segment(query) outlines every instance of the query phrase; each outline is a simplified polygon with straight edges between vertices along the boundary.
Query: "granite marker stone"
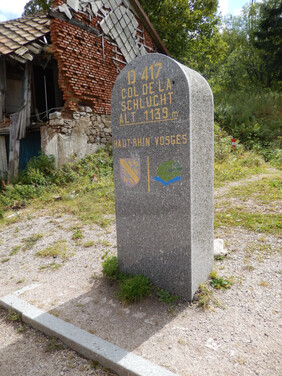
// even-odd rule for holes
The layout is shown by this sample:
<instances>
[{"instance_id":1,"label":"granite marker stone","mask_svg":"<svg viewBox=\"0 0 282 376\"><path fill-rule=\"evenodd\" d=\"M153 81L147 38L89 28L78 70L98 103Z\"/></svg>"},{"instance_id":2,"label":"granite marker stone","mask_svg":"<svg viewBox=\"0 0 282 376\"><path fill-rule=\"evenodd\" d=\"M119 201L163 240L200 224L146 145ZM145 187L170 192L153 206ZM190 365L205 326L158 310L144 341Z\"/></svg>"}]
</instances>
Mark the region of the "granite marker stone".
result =
<instances>
[{"instance_id":1,"label":"granite marker stone","mask_svg":"<svg viewBox=\"0 0 282 376\"><path fill-rule=\"evenodd\" d=\"M155 284L174 293L191 300L200 283L206 280L213 265L213 97L209 86L203 77L196 72L162 54L149 54L135 59L122 70L115 84L112 95L112 121L117 233L118 259L120 271L145 275Z\"/></svg>"}]
</instances>

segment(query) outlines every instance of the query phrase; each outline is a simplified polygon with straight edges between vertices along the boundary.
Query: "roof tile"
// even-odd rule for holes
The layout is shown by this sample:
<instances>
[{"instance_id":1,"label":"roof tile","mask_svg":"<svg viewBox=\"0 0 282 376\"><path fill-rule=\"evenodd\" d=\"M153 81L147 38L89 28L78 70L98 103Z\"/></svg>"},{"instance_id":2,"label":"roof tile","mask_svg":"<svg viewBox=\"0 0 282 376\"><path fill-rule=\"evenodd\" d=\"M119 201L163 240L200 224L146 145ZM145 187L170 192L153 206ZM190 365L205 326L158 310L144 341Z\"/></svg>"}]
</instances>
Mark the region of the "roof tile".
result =
<instances>
[{"instance_id":1,"label":"roof tile","mask_svg":"<svg viewBox=\"0 0 282 376\"><path fill-rule=\"evenodd\" d=\"M5 55L10 54L12 58L17 58L18 54L18 51L25 51L24 55L22 55L21 59L31 60L33 58L32 54L38 53L42 50L41 48L37 49L32 48L29 50L29 45L50 32L49 26L51 21L47 17L47 12L42 12L31 16L24 17L17 19L4 22L0 22L0 56L1 54Z\"/></svg>"}]
</instances>

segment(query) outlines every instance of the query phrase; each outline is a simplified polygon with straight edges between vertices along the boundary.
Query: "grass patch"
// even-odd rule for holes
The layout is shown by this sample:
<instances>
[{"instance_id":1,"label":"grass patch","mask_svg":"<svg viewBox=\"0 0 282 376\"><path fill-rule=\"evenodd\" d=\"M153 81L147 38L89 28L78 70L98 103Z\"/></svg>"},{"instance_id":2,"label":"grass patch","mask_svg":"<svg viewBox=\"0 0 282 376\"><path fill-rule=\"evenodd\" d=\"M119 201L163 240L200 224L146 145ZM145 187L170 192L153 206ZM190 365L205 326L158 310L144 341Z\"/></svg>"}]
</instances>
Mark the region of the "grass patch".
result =
<instances>
[{"instance_id":1,"label":"grass patch","mask_svg":"<svg viewBox=\"0 0 282 376\"><path fill-rule=\"evenodd\" d=\"M196 299L197 299L197 303L198 307L200 307L204 310L209 309L213 298L213 291L205 284L200 284L198 292Z\"/></svg>"},{"instance_id":2,"label":"grass patch","mask_svg":"<svg viewBox=\"0 0 282 376\"><path fill-rule=\"evenodd\" d=\"M73 233L72 238L74 240L83 238L84 236L81 230L79 229L77 230Z\"/></svg>"},{"instance_id":3,"label":"grass patch","mask_svg":"<svg viewBox=\"0 0 282 376\"><path fill-rule=\"evenodd\" d=\"M43 234L37 233L39 234L34 234L27 238L23 239L23 243L24 245L23 249L24 251L29 249L33 248L33 247L37 242L39 240L43 237Z\"/></svg>"},{"instance_id":4,"label":"grass patch","mask_svg":"<svg viewBox=\"0 0 282 376\"><path fill-rule=\"evenodd\" d=\"M12 250L9 255L12 256L16 254L21 250L21 246L17 245L18 246L14 246L12 249Z\"/></svg>"},{"instance_id":5,"label":"grass patch","mask_svg":"<svg viewBox=\"0 0 282 376\"><path fill-rule=\"evenodd\" d=\"M90 240L88 241L87 241L83 243L83 247L87 248L91 247L95 245L95 242Z\"/></svg>"},{"instance_id":6,"label":"grass patch","mask_svg":"<svg viewBox=\"0 0 282 376\"><path fill-rule=\"evenodd\" d=\"M41 257L59 257L64 259L68 257L68 248L65 240L60 240L56 242L53 245L46 248L36 253L36 256Z\"/></svg>"},{"instance_id":7,"label":"grass patch","mask_svg":"<svg viewBox=\"0 0 282 376\"><path fill-rule=\"evenodd\" d=\"M281 215L277 214L273 214L253 212L247 212L242 209L242 207L237 207L229 209L223 212L216 212L215 217L215 228L218 228L222 226L227 227L236 227L240 226L256 232L273 234L277 234L281 232L282 222Z\"/></svg>"},{"instance_id":8,"label":"grass patch","mask_svg":"<svg viewBox=\"0 0 282 376\"><path fill-rule=\"evenodd\" d=\"M261 173L266 171L267 166L263 160L256 154L252 152L242 152L242 154L234 152L236 153L230 153L225 159L221 161L217 161L214 166L214 181L215 187L222 186L224 182L238 180L252 175Z\"/></svg>"},{"instance_id":9,"label":"grass patch","mask_svg":"<svg viewBox=\"0 0 282 376\"><path fill-rule=\"evenodd\" d=\"M57 339L52 338L50 339L49 339L48 343L45 348L45 352L52 353L59 351L64 350L68 348L68 346Z\"/></svg>"},{"instance_id":10,"label":"grass patch","mask_svg":"<svg viewBox=\"0 0 282 376\"><path fill-rule=\"evenodd\" d=\"M3 258L1 261L1 263L5 263L9 261L10 259L10 257L5 257L7 258Z\"/></svg>"},{"instance_id":11,"label":"grass patch","mask_svg":"<svg viewBox=\"0 0 282 376\"><path fill-rule=\"evenodd\" d=\"M156 294L157 294L158 297L160 302L163 302L169 305L170 307L178 301L179 297L179 296L171 294L168 290L163 289L159 289Z\"/></svg>"},{"instance_id":12,"label":"grass patch","mask_svg":"<svg viewBox=\"0 0 282 376\"><path fill-rule=\"evenodd\" d=\"M44 270L48 269L54 271L55 271L62 267L62 264L57 264L59 263L52 262L52 263L45 265L39 267L39 270Z\"/></svg>"},{"instance_id":13,"label":"grass patch","mask_svg":"<svg viewBox=\"0 0 282 376\"><path fill-rule=\"evenodd\" d=\"M109 256L107 251L102 258L103 259L102 266L102 272L104 276L108 278L112 281L116 281L119 283L119 287L118 298L122 301L127 304L135 303L142 300L150 295L154 293L158 296L159 300L166 303L171 307L180 298L177 296L172 294L167 290L162 289L155 286L150 282L148 278L142 275L138 275L134 276L130 274L120 273L118 266L118 260L116 256Z\"/></svg>"},{"instance_id":14,"label":"grass patch","mask_svg":"<svg viewBox=\"0 0 282 376\"><path fill-rule=\"evenodd\" d=\"M263 204L267 204L271 203L275 201L281 200L282 196L282 180L278 176L272 177L274 176L270 176L262 179L261 181L251 182L243 186L237 187L231 187L229 192L225 197L240 197L243 201L247 201L251 198Z\"/></svg>"},{"instance_id":15,"label":"grass patch","mask_svg":"<svg viewBox=\"0 0 282 376\"><path fill-rule=\"evenodd\" d=\"M12 310L9 310L6 318L7 318L8 321L17 322L17 321L21 321L21 315L18 313Z\"/></svg>"},{"instance_id":16,"label":"grass patch","mask_svg":"<svg viewBox=\"0 0 282 376\"><path fill-rule=\"evenodd\" d=\"M152 292L152 285L149 280L145 276L141 275L137 275L137 276L128 277L120 283L120 290L118 294L119 299L124 302L127 303L134 303L140 301L151 294Z\"/></svg>"}]
</instances>

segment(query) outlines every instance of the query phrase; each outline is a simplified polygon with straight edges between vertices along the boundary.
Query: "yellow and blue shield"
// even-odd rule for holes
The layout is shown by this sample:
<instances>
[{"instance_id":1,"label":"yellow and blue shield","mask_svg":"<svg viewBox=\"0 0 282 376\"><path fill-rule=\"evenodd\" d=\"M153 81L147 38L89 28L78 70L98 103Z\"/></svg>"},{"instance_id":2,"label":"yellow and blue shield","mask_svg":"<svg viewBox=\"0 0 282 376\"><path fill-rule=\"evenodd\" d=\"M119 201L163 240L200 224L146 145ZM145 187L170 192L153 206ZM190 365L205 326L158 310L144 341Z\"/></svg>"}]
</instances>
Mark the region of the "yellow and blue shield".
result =
<instances>
[{"instance_id":1,"label":"yellow and blue shield","mask_svg":"<svg viewBox=\"0 0 282 376\"><path fill-rule=\"evenodd\" d=\"M125 185L129 187L133 187L137 185L139 181L141 176L140 159L138 158L120 158L120 176L122 181Z\"/></svg>"}]
</instances>

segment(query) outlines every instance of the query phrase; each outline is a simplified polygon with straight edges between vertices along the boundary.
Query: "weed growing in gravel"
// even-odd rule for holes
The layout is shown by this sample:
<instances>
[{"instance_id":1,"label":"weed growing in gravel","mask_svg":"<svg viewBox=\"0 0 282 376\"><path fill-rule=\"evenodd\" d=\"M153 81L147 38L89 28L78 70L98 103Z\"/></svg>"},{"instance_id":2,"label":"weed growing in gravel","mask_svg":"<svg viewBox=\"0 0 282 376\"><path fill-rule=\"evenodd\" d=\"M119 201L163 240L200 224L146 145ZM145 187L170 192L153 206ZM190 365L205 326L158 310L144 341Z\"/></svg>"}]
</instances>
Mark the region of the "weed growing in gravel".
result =
<instances>
[{"instance_id":1,"label":"weed growing in gravel","mask_svg":"<svg viewBox=\"0 0 282 376\"><path fill-rule=\"evenodd\" d=\"M103 275L113 281L113 280L118 281L120 289L118 294L118 298L124 302L129 304L134 303L143 299L155 292L161 302L167 303L171 308L173 304L177 301L179 297L170 293L169 291L161 289L157 287L153 286L149 279L142 275L134 276L130 274L121 273L118 268L118 260L116 256L108 256L108 250L102 257L103 260L102 265L102 271Z\"/></svg>"},{"instance_id":2,"label":"weed growing in gravel","mask_svg":"<svg viewBox=\"0 0 282 376\"><path fill-rule=\"evenodd\" d=\"M10 257L7 257L3 259L2 258L1 263L5 263L9 261L10 259Z\"/></svg>"},{"instance_id":3,"label":"weed growing in gravel","mask_svg":"<svg viewBox=\"0 0 282 376\"><path fill-rule=\"evenodd\" d=\"M57 270L63 266L64 265L60 264L54 262L46 265L43 265L39 267L39 270L44 270L49 269L53 271Z\"/></svg>"},{"instance_id":4,"label":"weed growing in gravel","mask_svg":"<svg viewBox=\"0 0 282 376\"><path fill-rule=\"evenodd\" d=\"M118 260L116 256L109 257L109 255L107 258L107 253L105 253L105 255L101 258L105 261L102 262L102 271L103 275L107 277L111 280L117 280L119 277L119 273L120 275L118 268Z\"/></svg>"},{"instance_id":5,"label":"weed growing in gravel","mask_svg":"<svg viewBox=\"0 0 282 376\"><path fill-rule=\"evenodd\" d=\"M20 251L21 247L22 246L16 245L18 246L14 246L12 249L12 250L9 255L12 256L16 254Z\"/></svg>"},{"instance_id":6,"label":"weed growing in gravel","mask_svg":"<svg viewBox=\"0 0 282 376\"><path fill-rule=\"evenodd\" d=\"M7 316L7 320L10 321L21 321L21 315L18 313L12 310L9 310Z\"/></svg>"},{"instance_id":7,"label":"weed growing in gravel","mask_svg":"<svg viewBox=\"0 0 282 376\"><path fill-rule=\"evenodd\" d=\"M210 278L210 282L209 282L212 287L216 289L228 289L232 286L233 282L230 278L226 279L219 277L218 276L216 271L212 271L209 276Z\"/></svg>"},{"instance_id":8,"label":"weed growing in gravel","mask_svg":"<svg viewBox=\"0 0 282 376\"><path fill-rule=\"evenodd\" d=\"M43 234L37 233L39 234L34 234L29 237L25 239L23 239L23 243L24 245L23 250L25 251L32 248L36 243L37 241L43 237Z\"/></svg>"},{"instance_id":9,"label":"weed growing in gravel","mask_svg":"<svg viewBox=\"0 0 282 376\"><path fill-rule=\"evenodd\" d=\"M213 296L213 291L209 288L208 288L206 284L200 284L197 296L197 305L203 309L204 310L205 310L211 307L210 306Z\"/></svg>"},{"instance_id":10,"label":"weed growing in gravel","mask_svg":"<svg viewBox=\"0 0 282 376\"><path fill-rule=\"evenodd\" d=\"M68 347L67 345L63 343L59 340L58 339L50 338L48 342L48 343L45 348L45 352L47 352L51 353L67 349Z\"/></svg>"},{"instance_id":11,"label":"weed growing in gravel","mask_svg":"<svg viewBox=\"0 0 282 376\"><path fill-rule=\"evenodd\" d=\"M72 238L74 240L83 238L84 236L81 230L79 229L77 230L73 233Z\"/></svg>"},{"instance_id":12,"label":"weed growing in gravel","mask_svg":"<svg viewBox=\"0 0 282 376\"><path fill-rule=\"evenodd\" d=\"M90 247L94 246L95 242L90 240L88 241L87 241L83 243L83 247L87 248Z\"/></svg>"},{"instance_id":13,"label":"weed growing in gravel","mask_svg":"<svg viewBox=\"0 0 282 376\"><path fill-rule=\"evenodd\" d=\"M159 289L156 294L159 298L160 301L165 303L169 305L170 307L179 300L179 296L171 294L168 290L163 289Z\"/></svg>"},{"instance_id":14,"label":"weed growing in gravel","mask_svg":"<svg viewBox=\"0 0 282 376\"><path fill-rule=\"evenodd\" d=\"M65 240L60 240L56 242L55 241L54 245L48 247L43 250L37 252L36 255L36 256L41 257L56 257L67 258L68 256L67 251L68 253L68 248Z\"/></svg>"}]
</instances>

